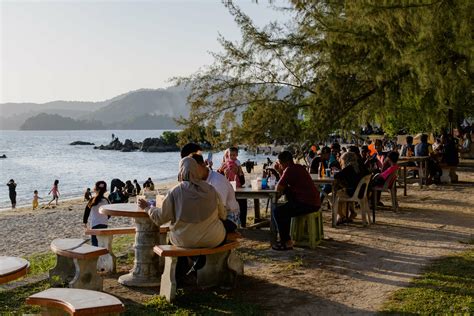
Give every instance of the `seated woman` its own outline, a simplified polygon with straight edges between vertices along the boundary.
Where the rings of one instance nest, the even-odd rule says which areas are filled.
[[[351,197],[354,193],[356,189],[358,184],[364,175],[369,174],[367,170],[364,173],[359,165],[359,160],[357,154],[353,152],[346,152],[340,157],[340,162],[342,169],[341,171],[334,175],[336,182],[336,197]],[[350,222],[357,214],[353,210],[347,217],[346,214],[347,205],[342,202],[338,202],[337,208],[338,210],[338,216],[337,225],[346,222]]]
[[[158,226],[170,222],[170,240],[173,245],[190,248],[205,248],[218,246],[224,242],[226,237],[226,232],[223,224],[221,220],[225,220],[227,216],[225,209],[219,197],[217,192],[211,185],[200,179],[200,175],[197,162],[193,158],[185,157],[180,161],[178,178],[180,183],[170,190],[164,199],[162,208],[151,208],[145,200],[139,199],[139,206],[147,212],[151,220]]]
[[[397,172],[397,171],[399,167],[397,164],[399,156],[399,153],[393,151],[388,153],[386,160],[388,164],[388,168],[387,168],[382,172],[378,174],[375,175],[371,182],[371,187],[378,186],[383,186],[388,178],[395,172]],[[376,201],[379,205],[383,206],[383,205],[380,201],[380,192],[377,192],[377,196]],[[373,192],[369,189],[369,195]],[[369,201],[372,201],[372,198],[369,196]]]

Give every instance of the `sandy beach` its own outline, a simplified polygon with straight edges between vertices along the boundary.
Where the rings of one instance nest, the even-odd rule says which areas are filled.
[[[408,196],[403,196],[403,190],[398,191],[400,211],[395,213],[387,206],[377,213],[377,224],[362,228],[359,217],[353,224],[332,228],[330,224],[330,212],[324,211],[325,239],[315,251],[300,248],[287,252],[278,252],[270,249],[268,230],[242,230],[243,238],[239,252],[245,260],[245,276],[232,293],[262,306],[264,311],[273,314],[349,314],[371,314],[376,312],[391,293],[400,288],[408,286],[410,280],[418,275],[426,264],[436,258],[474,247],[466,242],[474,238],[474,162],[461,162],[458,172],[460,182],[456,184],[425,187],[421,189],[415,185],[408,185]],[[50,243],[54,238],[83,237],[82,215],[85,203],[81,200],[63,201],[56,209],[42,209],[34,211],[24,208],[0,213],[0,254],[25,257],[30,254],[48,251]],[[156,291],[140,292],[118,285],[115,275],[107,278],[105,291],[139,302],[149,299]],[[128,219],[111,217],[110,226],[132,225]],[[163,192],[174,183],[158,184],[159,190]],[[391,205],[387,193],[381,199],[387,205]],[[124,273],[131,267],[119,267],[120,273]],[[254,212],[250,208],[249,217]]]

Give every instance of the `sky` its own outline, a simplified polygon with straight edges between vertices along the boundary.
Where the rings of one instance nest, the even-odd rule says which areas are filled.
[[[0,0],[0,103],[13,102],[29,102],[42,103],[56,100],[101,101],[129,91],[144,88],[164,88],[171,85],[170,77],[191,75],[204,65],[211,64],[213,60],[209,53],[221,51],[217,38],[220,32],[226,39],[235,40],[240,39],[240,32],[233,19],[220,0],[164,0],[146,1],[74,0],[52,1],[12,1]],[[235,1],[260,27],[270,21],[289,19],[288,15],[272,9],[267,1],[236,0]]]

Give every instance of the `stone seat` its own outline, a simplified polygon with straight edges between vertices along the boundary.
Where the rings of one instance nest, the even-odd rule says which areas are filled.
[[[165,265],[161,280],[160,295],[165,296],[168,301],[172,301],[175,297],[177,284],[175,275],[177,262],[178,257],[206,256],[206,262],[203,268],[197,271],[197,285],[205,288],[218,285],[235,284],[236,275],[243,275],[243,261],[233,252],[239,245],[239,241],[231,241],[214,248],[184,248],[171,245],[158,245],[153,248],[154,252],[160,256],[165,258]]]
[[[38,305],[42,307],[42,315],[57,315],[62,314],[65,312],[71,315],[118,315],[126,309],[120,300],[113,296],[105,293],[95,291],[79,289],[57,288],[50,288],[46,290],[27,297],[26,303],[30,305]]]
[[[97,261],[100,256],[109,253],[106,248],[92,246],[85,243],[89,240],[77,239],[54,239],[51,244],[51,249],[57,256],[57,263],[55,267],[48,272],[53,283],[56,276],[64,283],[68,283],[68,287],[101,291],[103,287],[103,280],[97,273]]]

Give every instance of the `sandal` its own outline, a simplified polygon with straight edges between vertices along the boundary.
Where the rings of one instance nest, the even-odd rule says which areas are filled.
[[[277,243],[273,245],[272,244],[272,248],[273,250],[282,251],[293,250],[293,247],[291,246],[285,245],[287,244],[283,244],[279,242]]]

